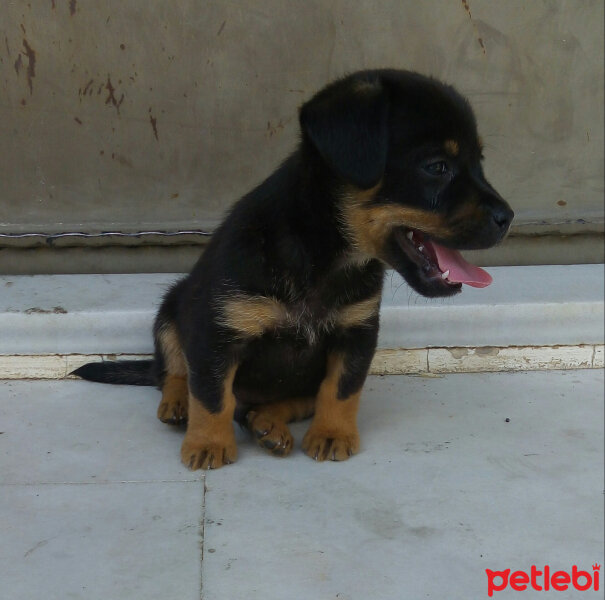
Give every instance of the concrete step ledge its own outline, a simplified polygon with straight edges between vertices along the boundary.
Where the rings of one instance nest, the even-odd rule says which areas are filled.
[[[435,376],[448,373],[520,371],[558,369],[604,368],[604,345],[581,345],[577,346],[544,346],[455,348],[399,349],[392,350],[378,349],[370,369],[371,375],[396,375],[401,374]],[[92,355],[73,354],[69,355],[0,355],[0,379],[60,379],[71,378],[69,373],[87,362],[125,359],[148,359],[152,355],[108,355],[96,354]]]
[[[412,292],[396,273],[387,273],[381,313],[381,330],[377,353],[372,366],[372,373],[427,373],[490,371],[559,368],[603,368],[604,265],[575,265],[571,266],[504,267],[489,268],[495,282],[486,289],[465,288],[462,294],[450,299],[430,301]],[[163,293],[180,276],[173,274],[137,274],[133,275],[75,275],[0,277],[0,378],[61,378],[84,362],[118,355],[147,356],[152,352],[151,326]]]

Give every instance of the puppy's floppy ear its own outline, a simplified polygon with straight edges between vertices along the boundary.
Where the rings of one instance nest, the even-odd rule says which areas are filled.
[[[302,130],[329,166],[348,181],[363,189],[368,189],[377,184],[384,172],[388,146],[388,121],[389,101],[387,93],[377,76],[370,79],[345,79],[327,87],[302,106],[300,113],[300,122]]]

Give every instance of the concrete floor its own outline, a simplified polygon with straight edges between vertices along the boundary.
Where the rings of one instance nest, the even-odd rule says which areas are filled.
[[[367,382],[360,415],[362,452],[346,463],[315,463],[298,451],[285,460],[267,456],[241,431],[238,463],[206,474],[189,472],[180,465],[178,454],[182,433],[154,419],[158,392],[150,388],[113,387],[76,381],[4,381],[0,385],[0,597],[15,600],[116,599],[293,600],[487,599],[487,569],[529,571],[532,564],[570,571],[573,564],[592,574],[591,564],[603,562],[603,370],[564,371],[445,375],[440,377],[372,376]],[[494,593],[494,598],[601,598],[601,591],[515,592],[509,589]],[[306,425],[298,424],[292,429],[299,444]]]

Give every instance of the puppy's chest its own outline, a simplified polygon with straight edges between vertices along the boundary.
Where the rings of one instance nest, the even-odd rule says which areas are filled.
[[[302,301],[290,304],[284,304],[280,320],[273,329],[273,332],[278,335],[283,334],[292,334],[299,338],[303,338],[310,344],[314,344],[322,335],[330,332],[335,329],[337,318],[338,320],[338,310],[334,308],[330,309],[317,303],[317,304]]]
[[[336,276],[331,283],[313,287],[305,292],[292,290],[286,297],[238,294],[223,299],[219,312],[219,322],[239,336],[249,338],[259,337],[268,333],[279,334],[293,334],[297,337],[306,339],[308,343],[313,344],[322,336],[334,331],[367,324],[376,316],[380,304],[381,286],[373,280],[343,287]]]
[[[340,305],[316,292],[311,292],[301,299],[290,302],[283,302],[283,318],[277,329],[294,331],[299,335],[306,338],[312,344],[320,334],[332,331],[338,326],[342,314],[346,309],[345,305]]]

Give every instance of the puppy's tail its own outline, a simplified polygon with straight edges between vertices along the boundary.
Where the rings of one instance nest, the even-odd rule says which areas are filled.
[[[70,373],[83,379],[102,383],[147,386],[151,386],[158,385],[159,381],[154,368],[154,360],[126,360],[122,361],[112,361],[87,363]]]

